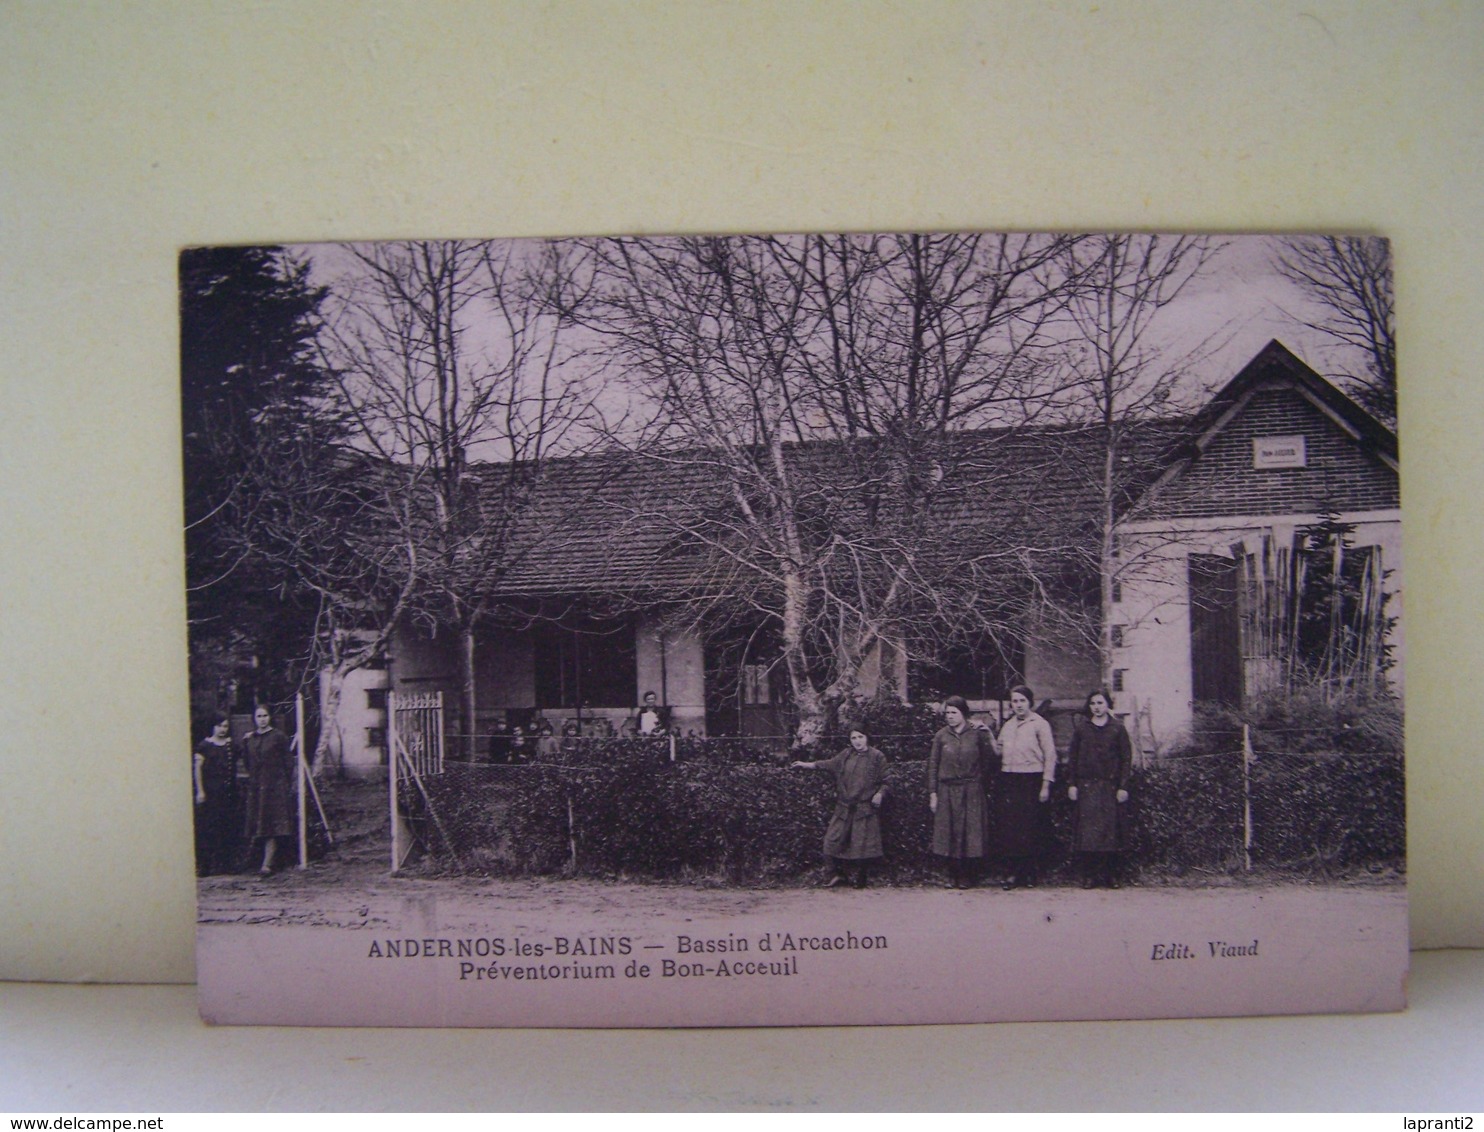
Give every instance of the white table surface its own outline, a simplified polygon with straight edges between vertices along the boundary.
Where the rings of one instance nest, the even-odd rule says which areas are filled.
[[[0,1112],[111,1112],[615,1109],[626,1110],[1049,1109],[1383,1111],[1430,1114],[1484,1110],[1484,950],[1414,953],[1408,1010],[1402,1014],[1141,1022],[787,1030],[557,1031],[211,1028],[196,1019],[194,986],[90,986],[0,983]]]

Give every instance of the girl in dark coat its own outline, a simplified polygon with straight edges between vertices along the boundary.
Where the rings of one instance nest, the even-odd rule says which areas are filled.
[[[792,767],[829,770],[836,780],[836,803],[824,839],[823,851],[831,870],[825,887],[836,887],[844,881],[847,867],[854,869],[853,884],[859,889],[867,886],[870,866],[883,856],[879,811],[884,799],[885,755],[870,746],[867,732],[857,727],[850,731],[850,746],[829,759],[817,761],[793,761]]]
[[[1087,718],[1077,722],[1069,750],[1069,778],[1068,797],[1075,805],[1074,847],[1082,861],[1082,887],[1121,887],[1117,866],[1122,843],[1122,811],[1128,800],[1132,761],[1131,741],[1123,724],[1111,715],[1111,698],[1105,690],[1098,689],[1089,694],[1086,703]]]
[[[969,723],[967,702],[961,696],[951,696],[944,701],[944,717],[947,725],[935,735],[928,759],[929,805],[934,817],[932,852],[946,859],[949,885],[955,888],[971,888],[976,883],[985,853],[987,834],[985,781],[1000,754],[993,735],[987,730]]]
[[[288,739],[283,732],[273,728],[271,714],[267,707],[259,706],[254,713],[255,730],[244,740],[244,751],[248,772],[247,823],[246,834],[249,839],[263,846],[262,862],[258,872],[265,876],[271,873],[280,838],[293,834],[294,823],[292,813],[294,762]]]

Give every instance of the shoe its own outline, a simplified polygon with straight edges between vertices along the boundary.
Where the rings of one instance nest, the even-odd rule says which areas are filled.
[[[1020,887],[1020,883],[1019,878],[1012,876],[1004,881],[1001,886],[1002,890],[1009,891]]]
[[[840,874],[834,874],[828,880],[824,881],[822,887],[829,888],[839,887],[844,882],[845,878]]]
[[[1121,889],[1123,886],[1121,880],[1114,878],[1108,881],[1106,886],[1110,889]]]

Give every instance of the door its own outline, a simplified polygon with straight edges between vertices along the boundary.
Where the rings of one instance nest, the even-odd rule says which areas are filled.
[[[1234,559],[1216,555],[1192,554],[1189,558],[1189,574],[1192,686],[1193,699],[1236,707],[1242,704],[1243,680],[1238,593],[1239,563]]]

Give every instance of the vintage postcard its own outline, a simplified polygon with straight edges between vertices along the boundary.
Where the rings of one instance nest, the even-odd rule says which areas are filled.
[[[1010,234],[968,232],[430,241],[188,249],[180,255],[182,395],[201,1014],[217,1023],[450,1026],[704,1026],[926,1023],[1400,1010],[1408,961],[1402,732],[1405,653],[1390,247],[1377,236]]]

